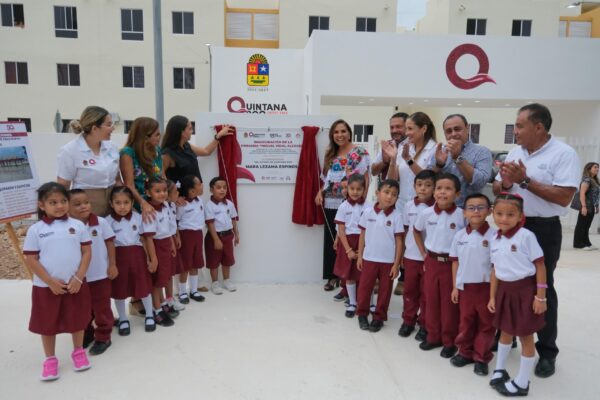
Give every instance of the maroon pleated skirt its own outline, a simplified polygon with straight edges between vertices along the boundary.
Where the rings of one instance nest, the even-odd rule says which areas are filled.
[[[152,279],[148,268],[146,255],[142,246],[122,246],[116,248],[116,262],[119,273],[117,277],[112,282],[112,288],[111,297],[115,299],[125,299],[129,297],[140,298],[146,297],[151,292],[152,286]]]
[[[342,243],[338,238],[336,257],[333,273],[341,279],[357,281],[360,279],[360,272],[356,266],[356,259],[350,260]],[[349,245],[357,254],[358,250],[359,234],[351,234],[346,236]]]
[[[91,319],[91,299],[88,284],[84,281],[79,292],[75,294],[69,294],[57,295],[53,294],[50,288],[44,287],[33,286],[32,293],[32,302],[31,315],[29,325],[29,330],[34,333],[47,336],[51,336],[62,333],[74,333],[85,329]]]
[[[175,270],[174,262],[174,258],[171,253],[172,246],[171,245],[171,236],[163,239],[153,239],[156,254],[158,262],[157,270],[152,275],[152,283],[154,288],[162,288],[166,287],[173,275]]]
[[[533,304],[537,289],[535,276],[531,276],[520,280],[510,282],[504,281],[498,281],[498,288],[496,293],[495,306],[496,310],[493,323],[497,329],[514,336],[522,337],[536,333],[545,325],[544,314],[535,314],[533,311]]]

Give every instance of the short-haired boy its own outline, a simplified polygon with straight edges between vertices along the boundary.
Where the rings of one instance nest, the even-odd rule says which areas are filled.
[[[435,205],[424,210],[418,217],[414,225],[414,235],[415,241],[424,259],[426,308],[426,322],[427,338],[418,346],[423,350],[429,350],[443,346],[440,356],[450,359],[456,352],[455,339],[458,331],[459,313],[458,306],[451,301],[451,293],[453,288],[451,263],[449,255],[452,240],[456,233],[465,226],[462,210],[455,205],[455,201],[460,197],[460,181],[456,176],[450,173],[437,174],[434,192]],[[424,241],[422,232],[427,233]]]
[[[475,193],[466,197],[464,208],[464,215],[469,225],[457,233],[452,243],[450,254],[454,287],[451,296],[452,302],[459,305],[460,316],[459,329],[455,342],[459,353],[450,359],[451,364],[457,367],[461,367],[475,362],[474,373],[481,376],[488,375],[488,364],[493,357],[491,347],[494,341],[495,329],[493,325],[493,315],[486,306],[489,301],[491,268],[490,253],[490,245],[497,232],[489,226],[486,218],[491,212],[491,204],[489,198],[483,194]]]
[[[358,270],[362,271],[360,283],[358,290],[358,305],[357,312],[360,329],[375,332],[379,331],[387,319],[387,312],[391,296],[393,281],[398,275],[403,245],[402,237],[404,230],[401,213],[394,208],[398,196],[399,188],[398,181],[388,179],[381,182],[376,193],[377,203],[371,207],[365,208],[359,222],[360,233],[357,266]],[[377,279],[379,279],[379,288],[376,308],[370,325],[368,318],[371,294]]]

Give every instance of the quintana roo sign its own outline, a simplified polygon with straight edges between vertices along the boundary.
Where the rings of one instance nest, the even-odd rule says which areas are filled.
[[[489,70],[489,61],[486,53],[482,48],[474,44],[462,44],[452,50],[448,56],[446,63],[446,73],[448,78],[453,85],[460,89],[467,90],[473,89],[487,82],[496,84],[495,80],[488,74]],[[468,78],[464,78],[458,75],[456,68],[456,64],[461,57],[468,54],[473,56],[477,59],[479,66],[478,72],[475,76]]]

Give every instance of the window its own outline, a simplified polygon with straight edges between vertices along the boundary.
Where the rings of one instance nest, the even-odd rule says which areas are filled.
[[[480,131],[480,125],[479,123],[473,124],[475,123],[471,123],[470,125],[469,123],[469,137],[471,142],[477,144],[479,143]]]
[[[513,144],[515,143],[514,136],[514,125],[512,124],[506,124],[505,126],[504,143],[507,144]]]
[[[173,26],[173,34],[193,34],[194,32],[193,16],[193,12],[172,12]]]
[[[77,16],[76,7],[58,6],[54,6],[55,33],[56,37],[69,38],[77,38],[78,36]]]
[[[195,84],[194,69],[192,68],[174,68],[174,89],[195,89]]]
[[[25,124],[27,133],[28,132],[31,132],[31,119],[29,118],[11,117],[9,117],[8,116],[7,121],[12,122],[21,122]]]
[[[129,133],[129,129],[130,130],[133,123],[133,120],[125,120],[124,123],[124,133],[127,134]]]
[[[309,19],[309,38],[312,33],[313,30],[329,30],[329,17],[323,16],[310,16]]]
[[[373,125],[354,125],[354,137],[353,141],[356,142],[363,143],[367,143],[368,141],[369,135],[370,137],[373,133]]]
[[[57,64],[58,84],[60,86],[80,86],[80,81],[79,64]]]
[[[128,88],[144,88],[144,66],[123,66],[123,87]]]
[[[23,4],[1,4],[0,6],[1,20],[2,26],[11,27],[19,27],[23,28],[25,26],[24,17]]]
[[[28,84],[28,70],[26,62],[10,62],[5,62],[5,68],[6,84]]]
[[[143,40],[143,10],[137,9],[121,9],[122,40]]]
[[[467,35],[485,35],[486,33],[486,19],[467,19],[467,23],[466,32]]]
[[[531,29],[532,21],[530,20],[513,20],[512,27],[512,36],[531,36]]]
[[[376,32],[376,18],[357,17],[356,20],[356,31],[359,32]]]

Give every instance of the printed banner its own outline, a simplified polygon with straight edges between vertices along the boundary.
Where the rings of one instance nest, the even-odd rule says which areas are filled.
[[[238,167],[238,183],[279,183],[290,184],[295,183],[297,170],[303,137],[302,130],[298,128],[237,128],[237,139],[241,147],[242,159],[242,165]]]
[[[0,223],[9,220],[28,217],[37,211],[37,198],[38,178],[26,129],[25,124],[18,122],[0,122]]]

